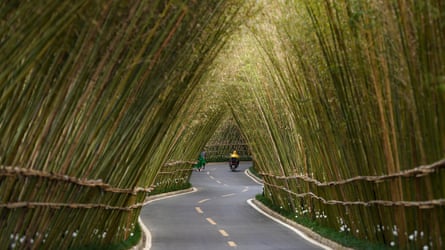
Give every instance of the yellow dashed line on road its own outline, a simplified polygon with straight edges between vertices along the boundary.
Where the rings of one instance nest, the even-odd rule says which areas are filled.
[[[237,247],[237,244],[233,241],[229,241],[227,242],[230,247]]]
[[[219,229],[220,234],[225,237],[228,237],[229,235],[225,230],[221,229],[220,231]]]
[[[209,176],[209,178],[213,180],[214,179],[216,179],[212,176]]]
[[[218,184],[222,184],[222,182],[218,180],[216,181]]]
[[[206,219],[210,224],[215,225],[216,225],[216,222],[214,221],[210,218],[206,218]]]
[[[227,194],[220,196],[223,197],[227,197],[235,195],[235,193],[229,193],[231,194]]]
[[[211,199],[205,199],[198,201],[199,204],[203,203],[210,200]]]
[[[198,213],[202,214],[203,212],[201,208],[199,207],[195,207],[195,209]]]

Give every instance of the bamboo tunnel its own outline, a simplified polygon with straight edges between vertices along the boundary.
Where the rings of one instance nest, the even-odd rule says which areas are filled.
[[[74,2],[40,1],[3,1],[0,5],[1,22],[0,29],[0,150],[0,242],[14,249],[65,248],[96,244],[103,245],[130,238],[141,207],[149,192],[178,188],[187,183],[200,150],[207,149],[212,157],[222,158],[233,149],[233,142],[255,162],[255,168],[264,178],[264,195],[277,207],[348,235],[402,249],[444,249],[445,231],[441,227],[445,214],[445,67],[444,4],[439,0],[417,1],[313,0],[265,1],[137,1],[133,3],[78,0]]]

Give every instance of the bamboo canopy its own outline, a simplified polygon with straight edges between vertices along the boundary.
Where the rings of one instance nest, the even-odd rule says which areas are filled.
[[[248,9],[241,9],[244,3],[235,1],[62,1],[41,0],[37,1],[3,1],[0,5],[0,53],[1,57],[0,90],[0,244],[15,249],[28,249],[32,248],[61,249],[91,244],[107,244],[129,238],[135,226],[139,212],[147,193],[151,190],[157,173],[166,162],[165,155],[169,156],[172,151],[164,136],[173,127],[183,105],[237,24],[239,15],[246,16]]]
[[[292,1],[263,2],[264,8],[257,20],[249,23],[243,35],[234,40],[225,57],[234,59],[224,64],[221,71],[237,72],[229,76],[221,75],[220,81],[240,95],[240,102],[231,105],[235,119],[247,141],[260,173],[264,176],[265,194],[276,206],[294,213],[296,217],[308,217],[320,224],[357,237],[399,248],[442,249],[445,232],[441,226],[445,215],[444,171],[445,145],[445,70],[444,17],[445,6],[439,1],[320,1],[296,0]]]
[[[199,154],[203,150],[204,145],[215,132],[217,128],[226,115],[226,107],[223,100],[224,96],[222,91],[217,90],[222,87],[217,83],[209,81],[204,81],[195,88],[181,107],[178,116],[182,119],[175,119],[170,126],[153,158],[159,159],[159,162],[166,162],[157,173],[154,183],[154,194],[158,190],[168,190],[181,188],[189,183],[190,176]],[[185,161],[182,159],[189,159]]]
[[[247,144],[257,170],[263,175],[266,197],[276,205],[301,217],[308,217],[320,224],[357,237],[399,248],[444,249],[445,232],[441,227],[445,214],[445,67],[444,21],[445,5],[439,0],[417,1],[367,1],[363,0],[219,1],[64,1],[40,0],[36,1],[4,1],[0,3],[0,65],[0,243],[13,249],[56,248],[72,248],[93,244],[104,245],[130,238],[145,198],[152,190],[186,183],[199,153],[206,145],[214,145],[233,135]],[[236,133],[218,132],[220,128],[239,129]]]
[[[204,148],[206,152],[206,157],[208,161],[227,161],[231,153],[235,150],[240,156],[241,160],[250,160],[250,153],[249,148],[245,140],[241,131],[233,117],[230,112],[226,112],[226,116],[224,120],[220,123],[218,128],[214,132],[211,138],[209,139]],[[237,93],[226,93],[226,98],[230,100],[237,97]]]

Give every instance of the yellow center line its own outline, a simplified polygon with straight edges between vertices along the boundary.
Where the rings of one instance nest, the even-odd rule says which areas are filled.
[[[203,212],[201,208],[199,207],[195,207],[195,209],[198,213],[202,214]]]
[[[235,193],[229,193],[231,194],[227,194],[220,196],[223,197],[227,197],[235,195]]]
[[[230,247],[235,247],[238,245],[233,241],[229,241],[227,242]]]
[[[222,184],[222,182],[218,180],[216,181],[218,184]]]
[[[210,200],[211,199],[202,199],[204,200],[200,200],[198,203],[200,204]]]
[[[220,234],[225,237],[228,237],[229,235],[225,230],[221,229],[220,231],[219,229]]]
[[[216,225],[216,222],[214,221],[210,218],[206,218],[206,219],[210,224],[215,225]]]

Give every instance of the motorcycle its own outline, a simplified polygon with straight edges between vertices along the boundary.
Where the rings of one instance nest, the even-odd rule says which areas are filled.
[[[235,158],[231,158],[229,161],[229,166],[231,170],[231,171],[235,171],[236,167],[237,169],[239,165],[239,159]]]

